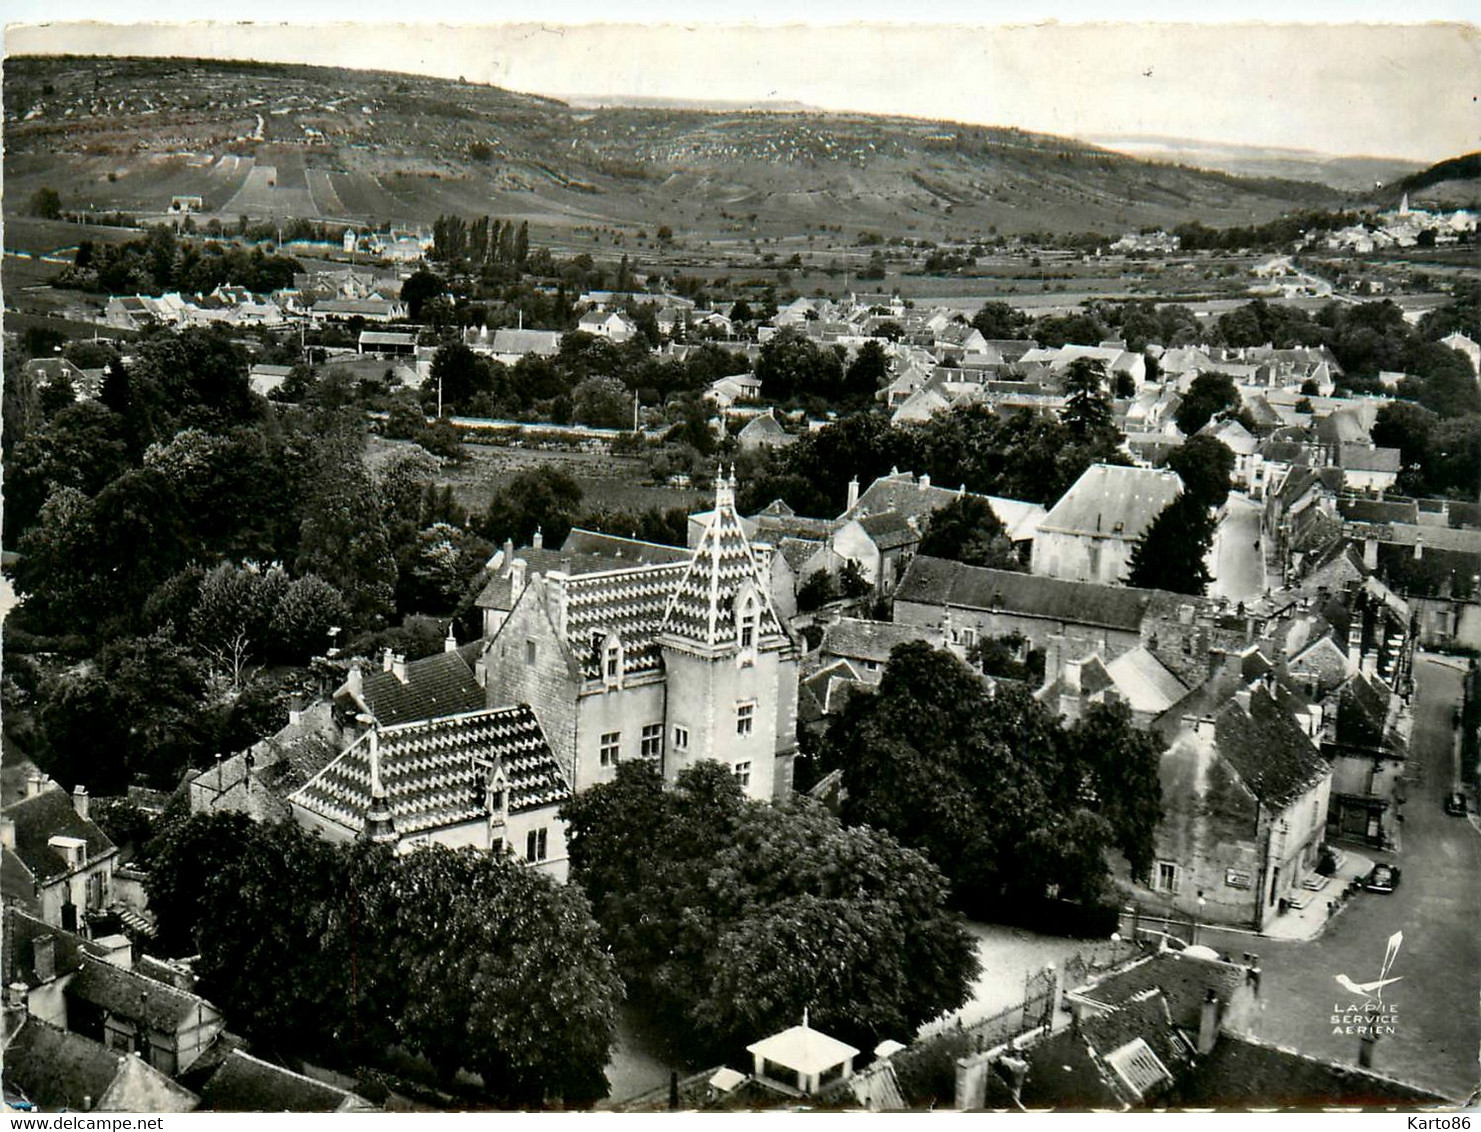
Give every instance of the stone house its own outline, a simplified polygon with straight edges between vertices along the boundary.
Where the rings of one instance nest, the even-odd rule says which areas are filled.
[[[1124,582],[1133,548],[1163,509],[1182,493],[1182,481],[1175,472],[1097,464],[1087,469],[1039,523],[1032,551],[1032,573],[1067,580],[1114,584]]]
[[[1140,907],[1203,922],[1265,929],[1289,900],[1309,899],[1300,882],[1315,869],[1326,826],[1333,771],[1317,748],[1323,712],[1277,681],[1263,658],[1253,651],[1230,659],[1226,667],[1164,713],[1153,726],[1169,742],[1159,764],[1164,813],[1157,832],[1154,863],[1147,878],[1122,877],[1122,883]]]
[[[532,573],[479,660],[490,702],[529,703],[574,791],[611,779],[621,760],[652,759],[668,780],[696,761],[713,758],[731,767],[748,796],[765,799],[788,794],[795,747],[798,649],[777,615],[770,597],[769,556],[757,554],[734,507],[734,480],[719,477],[715,505],[688,560],[575,575],[556,570]]]
[[[571,793],[564,770],[552,752],[533,711],[523,704],[387,725],[373,721],[346,751],[288,797],[296,821],[336,842],[362,837],[393,845],[401,853],[429,844],[509,852],[563,881],[568,871],[564,827],[557,813]]]
[[[18,1095],[44,1112],[121,1113],[174,1113],[194,1111],[200,1098],[140,1058],[36,1018],[18,1018],[13,1034],[9,1029],[11,1006],[7,1001],[7,1041],[4,1051],[4,1083],[7,1100]]]
[[[83,954],[79,971],[65,986],[69,1029],[102,1043],[106,1048],[127,1054],[136,1052],[152,1067],[174,1078],[186,1071],[216,1039],[226,1025],[219,1009],[196,994],[88,954]]]
[[[1397,804],[1401,799],[1407,749],[1406,735],[1413,723],[1400,699],[1381,682],[1358,673],[1347,680],[1330,698],[1321,739],[1321,754],[1332,764],[1333,774],[1326,833],[1328,837],[1360,842],[1376,848],[1393,848],[1397,831]]]
[[[6,898],[50,924],[71,931],[86,932],[89,920],[102,915],[113,901],[113,874],[119,853],[116,847],[88,815],[89,801],[86,789],[79,785],[71,796],[33,768],[26,778],[25,796],[0,810],[0,888]]]

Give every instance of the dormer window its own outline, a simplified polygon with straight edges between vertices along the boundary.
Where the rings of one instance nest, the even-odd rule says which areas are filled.
[[[621,639],[617,632],[613,631],[606,635],[600,646],[600,668],[604,685],[608,688],[616,688],[621,686],[624,666],[624,651]]]
[[[735,600],[736,641],[740,654],[740,659],[743,664],[753,661],[756,648],[761,607],[760,600],[753,586],[743,585]]]

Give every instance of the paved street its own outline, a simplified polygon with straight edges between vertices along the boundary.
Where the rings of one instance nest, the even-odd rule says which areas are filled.
[[[1411,745],[1401,855],[1366,853],[1402,866],[1402,882],[1392,895],[1357,893],[1317,942],[1293,943],[1206,930],[1203,941],[1230,953],[1256,952],[1261,956],[1263,1013],[1258,1036],[1316,1055],[1356,1062],[1359,1037],[1333,1033],[1330,1014],[1353,997],[1336,985],[1335,976],[1346,973],[1355,984],[1377,979],[1389,936],[1402,930],[1404,940],[1389,975],[1401,978],[1384,996],[1396,1017],[1396,1033],[1379,1041],[1375,1069],[1462,1099],[1481,1083],[1477,1052],[1481,1045],[1481,834],[1466,821],[1444,814],[1443,801],[1453,779],[1451,714],[1460,697],[1460,672],[1423,656],[1416,661],[1415,731]]]
[[[1238,492],[1230,494],[1225,516],[1218,529],[1209,557],[1210,570],[1215,577],[1209,588],[1210,595],[1228,598],[1231,602],[1247,601],[1263,593],[1265,586],[1263,559],[1255,544],[1260,535],[1261,506]]]

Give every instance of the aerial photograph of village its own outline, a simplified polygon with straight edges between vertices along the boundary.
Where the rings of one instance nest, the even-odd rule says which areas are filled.
[[[3,40],[3,498],[0,690],[0,1055],[5,1113],[833,1112],[1475,1109],[1481,1078],[1481,283],[1481,34],[1470,24],[825,24],[322,25],[12,24]]]

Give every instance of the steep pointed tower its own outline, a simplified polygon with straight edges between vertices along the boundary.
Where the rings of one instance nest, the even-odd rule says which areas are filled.
[[[790,791],[792,757],[795,752],[797,653],[770,602],[765,564],[751,547],[735,510],[733,473],[729,480],[721,473],[716,482],[716,505],[680,584],[670,599],[655,640],[662,651],[667,679],[666,728],[669,740],[664,774],[670,779],[687,765],[709,758],[730,766],[748,797],[777,798]]]

